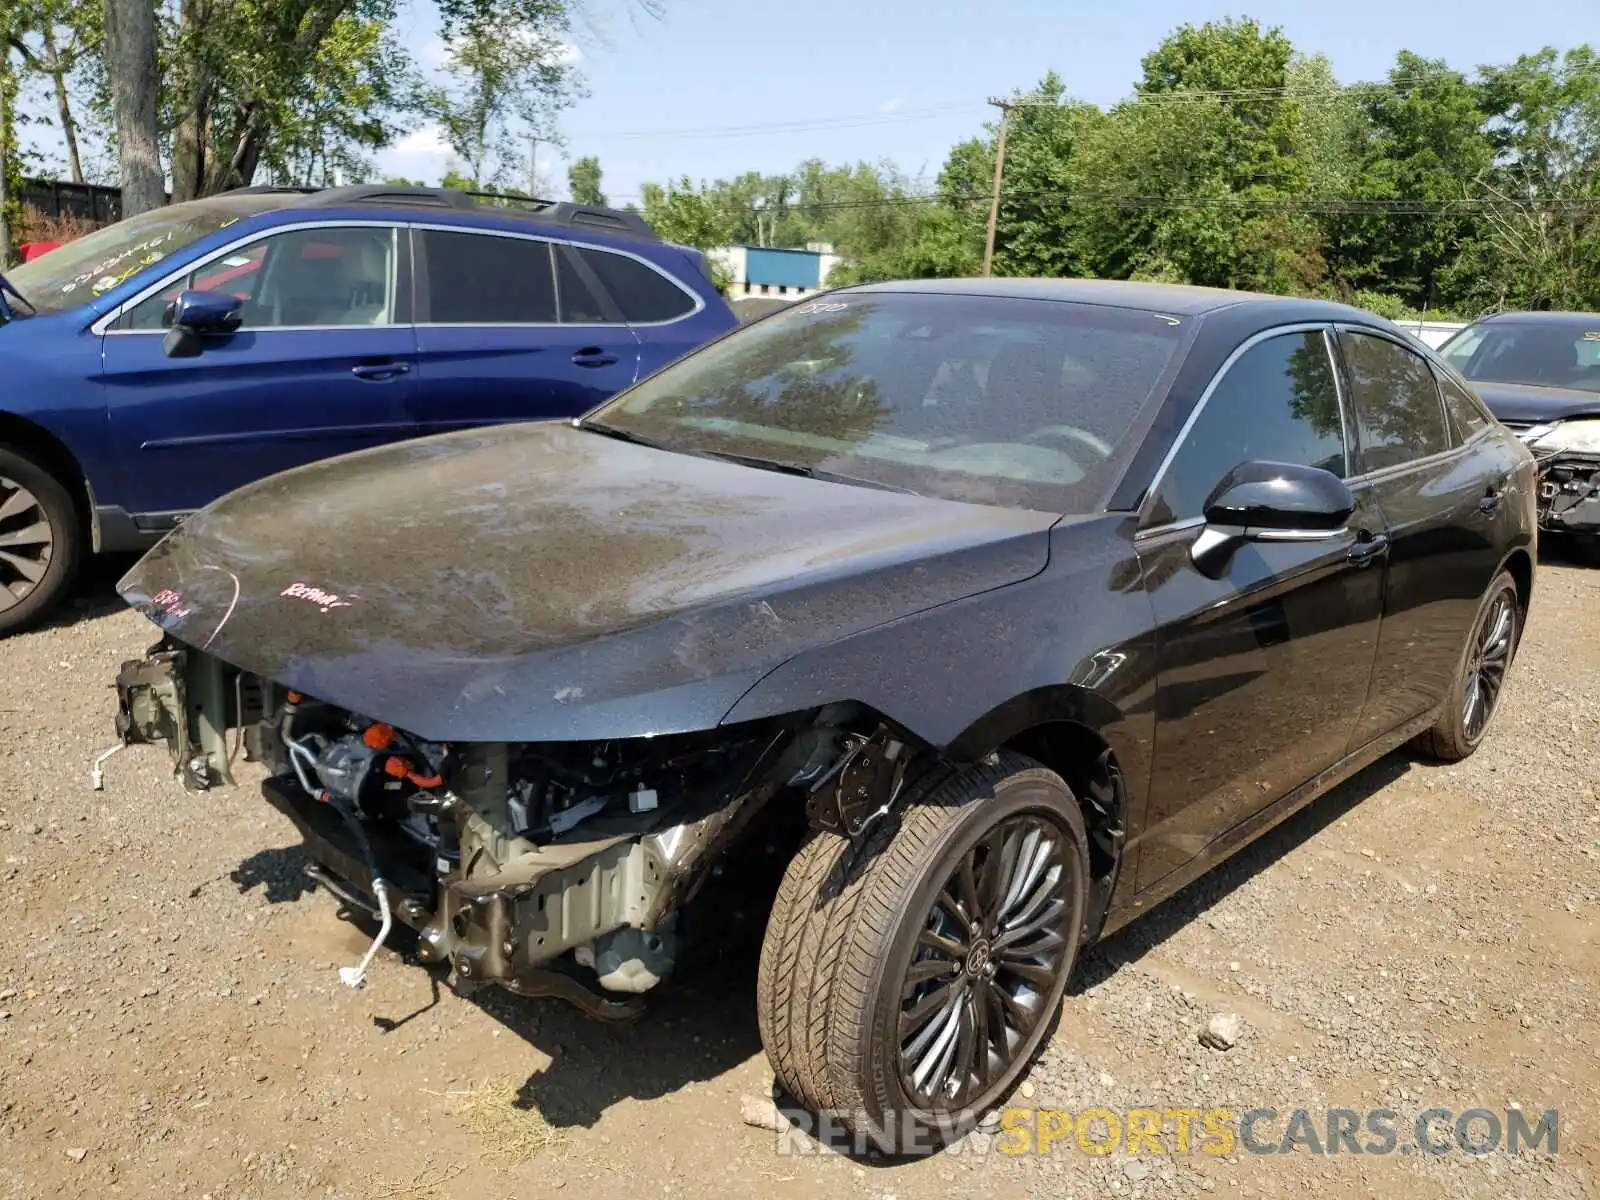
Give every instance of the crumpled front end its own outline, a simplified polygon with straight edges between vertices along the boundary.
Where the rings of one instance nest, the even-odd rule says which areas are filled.
[[[910,753],[868,714],[848,705],[694,733],[597,742],[443,743],[424,739],[245,672],[169,639],[119,673],[117,729],[125,744],[165,743],[183,786],[196,791],[231,783],[240,760],[263,764],[265,798],[293,822],[305,841],[312,877],[347,903],[417,932],[421,959],[449,965],[460,988],[493,982],[523,994],[563,996],[599,1017],[631,1016],[638,997],[669,975],[678,953],[680,914],[753,819],[786,791],[817,824],[859,833],[875,814],[857,801],[890,793]]]
[[[1556,452],[1539,458],[1538,521],[1542,531],[1600,537],[1600,453]]]
[[[1538,418],[1522,410],[1499,418],[1535,456],[1538,470],[1537,515],[1541,531],[1587,536],[1600,536],[1600,413],[1581,409]]]

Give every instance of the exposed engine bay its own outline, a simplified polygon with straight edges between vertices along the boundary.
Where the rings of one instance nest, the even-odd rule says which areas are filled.
[[[297,825],[312,861],[307,873],[349,905],[380,919],[379,935],[362,966],[342,972],[347,983],[357,984],[396,920],[417,933],[419,959],[450,967],[459,988],[494,983],[523,994],[563,996],[598,1016],[631,1016],[628,1000],[657,986],[671,972],[679,947],[679,915],[754,816],[787,790],[815,825],[856,836],[889,810],[911,757],[907,742],[852,705],[693,733],[610,741],[526,744],[433,742],[244,673],[208,655],[167,642],[119,673],[117,727],[124,745],[166,742],[183,786],[196,792],[231,784],[238,760],[264,764],[264,796]]]
[[[1539,491],[1537,503],[1538,521],[1542,529],[1560,532],[1600,535],[1600,455],[1557,452],[1539,456]]]

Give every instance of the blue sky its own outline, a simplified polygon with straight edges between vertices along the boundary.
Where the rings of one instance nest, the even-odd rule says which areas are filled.
[[[1248,9],[1173,0],[1115,3],[1105,0],[816,0],[796,4],[762,0],[667,0],[658,20],[619,0],[592,0],[590,20],[574,36],[590,95],[561,120],[568,155],[598,154],[613,201],[636,198],[642,182],[684,175],[707,180],[748,170],[781,171],[814,154],[830,161],[890,158],[908,173],[937,172],[951,144],[980,130],[989,114],[984,98],[1030,85],[1053,67],[1078,97],[1106,105],[1130,93],[1141,57],[1176,26],[1248,12],[1268,24],[1281,25],[1301,51],[1327,53],[1342,82],[1380,78],[1404,48],[1466,68],[1554,45],[1563,49],[1600,38],[1600,11],[1591,0],[1544,0],[1516,5],[1500,0],[1338,0],[1253,0]],[[383,166],[437,178],[445,158],[425,129],[384,157]],[[422,2],[405,17],[412,47],[425,53],[433,31]],[[541,166],[545,179],[565,183],[565,165],[552,151]],[[789,126],[757,132],[704,132],[760,125]]]
[[[664,0],[659,20],[628,0],[587,0],[587,16],[574,31],[574,48],[590,94],[560,120],[568,155],[598,154],[611,200],[635,199],[643,182],[687,175],[697,180],[731,176],[744,170],[783,171],[813,154],[832,162],[891,159],[907,172],[936,174],[951,144],[977,133],[990,114],[984,97],[1031,85],[1051,67],[1063,74],[1073,95],[1104,105],[1128,95],[1139,72],[1139,59],[1175,27],[1246,12],[1287,32],[1301,52],[1326,52],[1342,82],[1380,78],[1403,47],[1466,69],[1551,45],[1563,48],[1600,40],[1600,11],[1593,0],[1542,0],[1514,5],[1501,0],[1253,0],[1247,8],[1170,0],[837,0]],[[436,132],[423,127],[380,157],[381,170],[436,181],[449,161]],[[401,36],[422,63],[436,62],[440,53],[431,0],[413,0],[400,19]],[[543,179],[565,189],[565,162],[553,148],[540,156]],[[731,133],[729,127],[779,126]]]

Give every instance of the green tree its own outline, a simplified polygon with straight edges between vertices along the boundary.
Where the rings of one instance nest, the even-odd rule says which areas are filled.
[[[513,174],[527,174],[533,165],[522,155],[520,139],[531,135],[548,142],[554,138],[552,123],[556,114],[577,96],[577,83],[563,38],[568,28],[565,0],[525,0],[502,7],[489,4],[464,5],[460,19],[447,27],[444,35],[448,56],[445,86],[434,91],[427,101],[428,112],[440,124],[451,147],[476,185],[507,182]]]
[[[1351,193],[1358,203],[1330,224],[1329,264],[1342,290],[1369,289],[1393,293],[1415,308],[1433,307],[1478,290],[1461,261],[1461,250],[1479,234],[1480,218],[1463,203],[1478,195],[1495,158],[1478,92],[1459,72],[1449,70],[1444,62],[1401,51],[1389,76],[1389,86],[1368,89],[1360,101],[1367,119],[1358,172]]]
[[[1347,195],[1360,176],[1361,151],[1367,132],[1366,117],[1356,93],[1340,85],[1326,55],[1296,55],[1286,68],[1287,86],[1299,109],[1299,126],[1294,152],[1302,160],[1307,194],[1312,198],[1326,200]]]
[[[1479,91],[1483,109],[1493,117],[1488,129],[1496,164],[1486,175],[1482,191],[1488,203],[1459,275],[1464,291],[1478,307],[1509,306],[1538,309],[1592,309],[1600,305],[1600,63],[1591,47],[1581,46],[1561,55],[1551,47],[1502,67],[1485,69]]]
[[[103,40],[102,10],[93,5],[77,5],[65,0],[11,0],[11,28],[0,39],[18,54],[24,78],[29,73],[50,80],[60,132],[66,151],[70,178],[77,184],[85,181],[78,136],[80,122],[74,114],[69,81],[93,47]]]
[[[1245,18],[1181,27],[1144,58],[1136,105],[1149,109],[1133,121],[1134,144],[1152,157],[1132,163],[1135,179],[1145,174],[1155,188],[1129,203],[1130,228],[1123,241],[1145,241],[1142,265],[1134,258],[1135,273],[1177,274],[1198,284],[1280,291],[1315,288],[1323,274],[1317,225],[1292,209],[1292,200],[1307,191],[1306,165],[1296,152],[1301,129],[1300,103],[1287,93],[1293,46],[1282,31]]]
[[[643,213],[646,220],[663,239],[703,250],[728,243],[730,230],[724,215],[704,189],[685,176],[665,187],[654,183],[647,183],[642,187]]]
[[[568,167],[569,190],[573,201],[580,204],[605,206],[609,203],[602,189],[602,172],[599,160],[596,156],[585,156],[574,160]]]

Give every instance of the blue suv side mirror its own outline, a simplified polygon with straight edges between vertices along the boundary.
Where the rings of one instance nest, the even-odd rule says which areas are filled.
[[[163,315],[163,323],[169,328],[162,348],[168,357],[192,357],[201,353],[203,336],[227,336],[237,331],[242,322],[242,301],[232,295],[185,290],[167,305]]]

